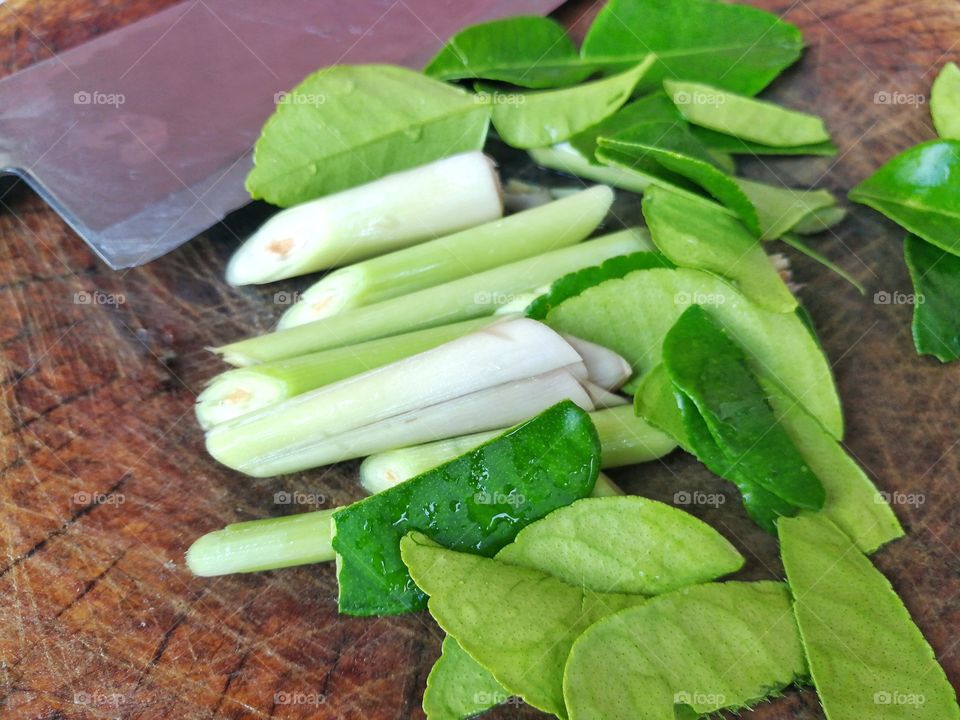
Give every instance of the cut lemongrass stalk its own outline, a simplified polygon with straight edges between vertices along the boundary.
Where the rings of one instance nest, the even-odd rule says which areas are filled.
[[[529,292],[571,272],[598,264],[614,256],[629,254],[646,248],[648,241],[645,231],[631,229],[584,242],[379,303],[362,307],[299,326],[236,342],[214,349],[231,365],[246,366],[291,357],[473,318],[487,316],[519,294]]]
[[[630,404],[629,400],[623,396],[609,391],[602,387],[588,380],[581,382],[585,390],[590,397],[595,407],[599,409],[608,409]]]
[[[605,186],[599,186],[549,204],[342,268],[329,274],[305,291],[300,301],[287,310],[279,324],[280,328],[291,327],[332,315],[348,309],[376,303],[575,244],[588,236],[605,217],[613,201],[613,191]]]
[[[331,542],[332,532],[331,517],[336,508],[289,516],[257,520],[232,524],[198,538],[186,552],[186,563],[193,574],[204,577],[253,572],[330,561],[335,557]]]
[[[234,469],[252,476],[263,477],[305,470],[393,449],[460,435],[507,427],[530,418],[566,398],[588,411],[593,409],[592,402],[576,378],[567,369],[559,369],[541,375],[488,388],[427,407],[420,408],[329,437],[309,437],[293,445],[287,445],[256,454],[237,444],[229,448],[218,448],[217,459]]]
[[[440,465],[473,449],[503,432],[503,428],[494,431],[447,439],[416,446],[411,446],[370,455],[360,466],[360,483],[368,493],[375,494]],[[601,462],[604,469],[650,461],[664,456],[676,448],[676,443],[667,435],[635,415],[632,406],[626,406],[591,412],[590,416],[597,430],[601,445]]]
[[[539,322],[522,318],[492,324],[478,331],[410,357],[308,392],[214,427],[207,435],[207,450],[217,459],[232,467],[243,466],[247,459],[278,452],[303,442],[315,442],[398,415],[430,406],[491,387],[568,367],[580,378],[585,378],[586,372],[579,355],[559,334]]]
[[[590,382],[606,390],[617,390],[632,376],[632,369],[629,363],[617,353],[602,346],[570,335],[564,335],[565,340],[580,354],[587,369]]]
[[[230,370],[212,379],[197,398],[196,413],[200,425],[206,430],[214,426],[329,384],[388,364],[435,347],[491,324],[500,319],[481,318],[391,337],[254,366]]]
[[[597,498],[604,497],[622,496],[626,493],[610,478],[601,471],[598,475],[591,497]]]
[[[442,159],[419,167],[389,175],[374,181],[281,211],[271,218],[235,252],[227,267],[226,279],[232,286],[269,282],[346,264],[411,245],[500,217],[502,210],[499,182],[494,163],[480,152],[470,152]]]

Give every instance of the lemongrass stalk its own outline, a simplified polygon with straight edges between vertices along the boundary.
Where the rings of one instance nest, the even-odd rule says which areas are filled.
[[[586,373],[580,357],[560,335],[542,323],[523,318],[498,323],[413,356],[314,390],[214,427],[207,435],[207,449],[214,457],[233,468],[247,459],[277,452],[305,441],[315,442],[398,415],[434,405],[487,388],[545,373],[563,367],[569,367],[585,379]]]
[[[599,473],[593,490],[590,496],[595,498],[621,496],[625,495],[625,492],[608,476],[601,472]]]
[[[280,321],[279,328],[291,327],[332,315],[348,309],[376,303],[577,243],[587,237],[605,217],[613,201],[613,191],[607,186],[598,186],[569,197],[450,235],[348,266],[330,273],[304,292],[300,301],[287,310]]]
[[[702,201],[704,197],[680,187],[674,183],[636,169],[617,165],[602,165],[583,155],[567,142],[552,146],[528,150],[530,156],[538,165],[614,187],[641,194],[652,185],[659,185],[667,188],[676,193]]]
[[[565,369],[558,369],[538,376],[491,387],[427,407],[421,408],[328,437],[309,437],[298,442],[255,453],[239,444],[217,448],[211,451],[217,459],[235,470],[257,477],[263,477],[304,470],[356,458],[399,447],[414,445],[454,436],[510,426],[534,416],[560,401],[569,399],[587,411],[594,409],[592,403],[577,378]]]
[[[530,156],[538,165],[582,178],[641,194],[652,184],[653,179],[640,171],[632,171],[617,167],[602,165],[582,155],[570,143],[562,143],[552,146],[528,150]]]
[[[331,543],[332,531],[331,515],[339,508],[334,508],[290,516],[257,520],[232,524],[198,538],[186,552],[186,563],[194,575],[206,577],[268,570],[333,560],[335,556]]]
[[[606,390],[617,390],[632,376],[632,369],[629,363],[617,353],[602,346],[570,335],[564,335],[565,340],[580,354],[586,367],[589,381]]]
[[[416,446],[411,446],[370,455],[360,465],[360,481],[364,489],[373,495],[444,463],[473,449],[502,433],[503,429],[453,438]],[[634,414],[632,407],[628,406],[599,410],[590,413],[601,443],[601,463],[604,469],[646,462],[662,457],[675,449],[676,443],[667,435]]]
[[[230,370],[214,377],[197,398],[196,413],[200,426],[207,430],[217,425],[315,389],[433,348],[486,326],[501,319],[479,318],[344,347],[254,366]]]
[[[470,152],[442,159],[281,211],[271,218],[233,254],[226,271],[227,282],[233,285],[265,283],[350,263],[490,221],[503,214],[499,183],[494,163],[480,152]]]
[[[649,241],[644,230],[630,229],[523,260],[386,301],[362,307],[299,326],[236,342],[214,349],[230,364],[244,366],[296,356],[420,329],[489,315],[521,293],[529,292],[573,271],[599,264],[612,257],[643,250]]]

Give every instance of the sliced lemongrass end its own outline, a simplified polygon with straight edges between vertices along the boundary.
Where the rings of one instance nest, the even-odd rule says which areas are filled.
[[[364,285],[364,274],[358,266],[348,266],[331,272],[305,291],[298,302],[288,308],[278,322],[278,329],[292,327],[328,317],[363,304],[361,296]]]
[[[284,383],[264,375],[239,369],[226,372],[215,378],[197,397],[195,409],[197,419],[203,429],[207,430],[221,423],[229,421],[286,399],[287,395]]]
[[[308,248],[326,245],[331,239],[333,231],[326,207],[321,200],[283,210],[272,217],[234,252],[226,266],[225,277],[228,284],[236,286],[265,283],[298,275]]]
[[[231,285],[240,285],[269,282],[354,262],[502,217],[503,209],[499,180],[494,163],[480,152],[470,152],[442,159],[284,210],[271,218],[235,252],[228,265],[226,276]]]
[[[207,577],[238,573],[245,573],[331,561],[335,556],[331,542],[332,524],[331,517],[337,508],[277,518],[270,518],[233,524],[198,538],[186,552],[186,564],[194,575]]]
[[[593,490],[590,496],[596,498],[603,497],[622,496],[627,494],[608,476],[601,472],[599,473]]]
[[[606,390],[615,390],[621,387],[632,375],[632,369],[630,365],[625,359],[615,352],[597,344],[569,335],[563,335],[567,341],[581,357],[586,366],[590,382]]]

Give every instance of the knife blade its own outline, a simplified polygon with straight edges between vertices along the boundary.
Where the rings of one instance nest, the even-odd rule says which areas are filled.
[[[0,80],[0,173],[20,176],[114,269],[136,266],[166,254],[250,201],[242,183],[251,166],[251,147],[282,94],[315,69],[334,64],[385,62],[420,68],[452,33],[470,24],[514,14],[548,14],[563,0],[271,0],[189,0],[102,36]]]

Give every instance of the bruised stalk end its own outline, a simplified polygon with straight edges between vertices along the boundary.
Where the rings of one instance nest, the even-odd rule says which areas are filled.
[[[503,211],[499,180],[493,162],[479,151],[446,158],[281,211],[271,218],[235,252],[227,267],[226,279],[232,286],[265,283],[349,263],[408,246],[500,217]]]

